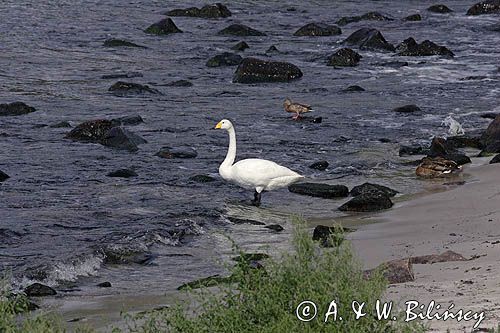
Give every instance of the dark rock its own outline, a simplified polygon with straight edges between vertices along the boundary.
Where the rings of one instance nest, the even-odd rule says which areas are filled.
[[[196,175],[191,177],[190,176],[189,180],[192,181],[200,183],[206,183],[215,181],[216,179],[207,175]]]
[[[104,282],[97,284],[97,287],[105,288],[109,288],[113,286],[112,285],[109,281],[105,281],[107,282]]]
[[[489,113],[484,113],[480,115],[481,118],[488,119],[495,119],[499,114],[500,113],[491,112],[487,112]]]
[[[393,19],[389,17],[387,17],[378,12],[368,12],[363,15],[359,16],[345,17],[343,17],[336,22],[339,25],[345,25],[350,23],[357,22],[364,20],[383,21],[392,21]]]
[[[422,16],[419,14],[413,14],[408,16],[404,18],[403,17],[403,21],[420,21],[422,20]]]
[[[266,54],[279,53],[280,53],[280,52],[277,48],[276,46],[272,45],[266,50]]]
[[[310,165],[309,168],[318,170],[323,171],[327,169],[329,165],[330,164],[326,161],[319,161]]]
[[[485,0],[487,1],[480,2],[470,7],[466,14],[467,15],[473,15],[492,14],[496,14],[500,13],[500,0]]]
[[[387,209],[393,206],[392,202],[388,196],[381,192],[367,192],[354,197],[354,198],[340,206],[338,210],[343,211],[368,212],[377,211]]]
[[[137,177],[138,175],[135,171],[128,169],[120,169],[115,171],[114,171],[107,174],[108,177],[129,178],[132,177]]]
[[[312,123],[318,123],[316,124],[322,123],[322,117],[315,117],[314,119],[313,117]]]
[[[422,155],[427,155],[429,151],[429,149],[422,146],[401,146],[399,150],[399,156],[403,156]]]
[[[128,78],[143,77],[143,74],[138,72],[130,72],[128,73],[123,73],[111,74],[103,75],[102,74],[101,79],[115,79]]]
[[[226,18],[231,16],[230,10],[224,5],[220,3],[216,3],[214,4],[206,5],[201,8],[193,7],[188,8],[184,9],[176,9],[166,12],[165,15],[170,16],[183,16],[188,17],[211,18]]]
[[[138,150],[138,145],[145,143],[147,143],[147,141],[141,137],[121,127],[113,127],[106,133],[104,137],[100,142],[102,145],[121,150],[136,151]]]
[[[493,154],[500,153],[500,115],[498,115],[489,125],[488,127],[481,137],[481,141],[484,147],[485,147],[481,153],[484,157],[486,153],[487,154]]]
[[[79,125],[69,132],[64,138],[70,139],[76,141],[89,142],[98,143],[105,137],[107,132],[113,127],[112,121],[108,120],[90,120],[92,121],[87,121]]]
[[[238,224],[243,224],[260,225],[265,225],[265,223],[258,221],[247,219],[243,219],[232,217],[227,217],[227,219],[233,223]]]
[[[299,183],[288,186],[289,192],[316,197],[327,198],[332,198],[347,197],[349,192],[348,188],[343,185],[332,185],[316,183]]]
[[[240,55],[233,53],[227,52],[223,52],[225,53],[219,54],[209,59],[206,64],[207,67],[234,66],[239,65],[243,59]]]
[[[409,66],[409,63],[405,61],[389,61],[391,62],[377,63],[378,67],[379,66],[396,68],[400,68],[402,67]]]
[[[193,148],[189,147],[176,148],[166,147],[162,147],[159,152],[154,155],[156,156],[167,159],[180,158],[193,158],[197,157],[197,153]]]
[[[147,85],[143,85],[135,83],[126,82],[118,81],[107,90],[118,96],[124,96],[130,94],[142,94],[146,93],[155,94],[159,94],[158,90],[151,88]]]
[[[438,55],[448,57],[454,57],[454,53],[446,47],[438,45],[428,40],[424,40],[423,42],[419,44],[411,37],[410,37],[397,46],[396,50],[400,56],[429,56]]]
[[[70,128],[72,127],[70,123],[66,121],[64,121],[57,123],[49,126],[52,128]]]
[[[342,48],[334,53],[333,55],[329,57],[327,65],[329,66],[342,67],[350,67],[357,66],[362,57],[361,55],[351,49],[347,48]]]
[[[396,50],[393,45],[387,42],[379,30],[370,28],[361,28],[350,35],[344,42],[345,44],[359,47],[361,49],[375,50],[390,51],[392,52]]]
[[[353,85],[348,87],[343,90],[345,92],[361,92],[366,90],[360,86],[356,85]]]
[[[167,18],[153,24],[146,29],[145,30],[146,33],[150,34],[161,35],[165,35],[173,33],[182,33],[182,32],[175,24],[172,19],[168,18]]]
[[[297,30],[294,34],[294,36],[327,36],[340,35],[342,32],[340,28],[336,26],[323,23],[310,23]]]
[[[178,80],[166,84],[166,86],[177,87],[189,87],[194,86],[192,85],[194,84],[187,80]]]
[[[270,224],[272,225],[267,225],[263,227],[266,228],[276,232],[280,232],[284,230],[284,229],[281,225],[277,224]]]
[[[4,104],[0,104],[0,116],[15,116],[22,115],[34,112],[36,111],[36,109],[22,102],[11,102],[13,103]]]
[[[394,260],[384,263],[379,266],[379,269],[382,269],[383,274],[390,284],[410,282],[414,281],[414,275],[412,265],[410,259],[397,259],[399,260]],[[369,270],[365,272],[365,276],[369,278],[375,270]]]
[[[438,13],[442,14],[454,12],[453,11],[445,5],[439,4],[436,5],[433,5],[427,8],[427,10],[434,13]]]
[[[493,164],[500,163],[500,154],[498,154],[494,156],[493,159],[490,160],[489,164]],[[0,173],[0,182],[1,180],[1,171]]]
[[[221,276],[217,274],[218,275],[213,275],[206,278],[199,279],[188,283],[186,283],[178,287],[177,290],[194,289],[210,287],[222,284],[234,282],[234,278],[230,277],[232,276],[227,277]]]
[[[240,262],[260,261],[266,259],[268,259],[270,256],[264,253],[242,253],[241,255],[232,258],[233,261]]]
[[[355,196],[376,192],[381,193],[389,197],[393,197],[399,192],[388,187],[381,185],[369,183],[364,183],[364,184],[357,186],[353,187],[350,193],[351,196]]]
[[[103,45],[106,47],[128,47],[147,48],[129,41],[118,39],[109,39],[105,41]]]
[[[265,61],[253,58],[244,58],[236,70],[233,78],[233,82],[238,83],[248,83],[271,82],[285,82],[303,77],[302,71],[296,66],[290,63],[271,61]]]
[[[29,286],[24,290],[25,294],[29,297],[35,297],[52,296],[57,294],[57,292],[52,288],[48,286],[44,285],[40,283],[34,283]]]
[[[133,116],[125,116],[117,118],[111,119],[113,126],[134,125],[137,125],[144,122],[142,117],[140,115],[137,115]]]
[[[446,141],[446,145],[451,148],[453,149],[462,148],[468,147],[478,149],[482,149],[483,147],[480,136],[477,136],[466,134],[465,135],[453,136],[447,138]]]
[[[441,157],[445,159],[453,161],[459,165],[467,164],[471,162],[470,158],[458,152],[453,146],[448,143],[446,139],[437,137],[435,137],[432,141],[429,149],[428,156],[433,158],[436,157]]]
[[[231,47],[232,50],[241,51],[243,51],[249,48],[249,45],[244,41],[242,41],[238,43]]]
[[[7,175],[7,174],[0,170],[0,182],[2,182],[9,178],[11,177]]]
[[[445,252],[438,255],[430,255],[418,256],[410,257],[409,259],[412,264],[431,264],[444,262],[461,261],[465,261],[469,260],[467,259],[461,255],[453,251],[449,250]]]
[[[407,113],[420,112],[421,110],[418,106],[411,104],[413,105],[406,105],[392,109],[393,112],[403,113]]]
[[[266,36],[266,34],[242,24],[233,24],[229,26],[218,32],[218,35],[224,35],[243,36]]]
[[[150,265],[152,260],[156,257],[153,254],[132,248],[126,248],[120,247],[108,246],[102,250],[105,256],[104,262],[108,265],[138,264],[141,265]]]
[[[321,246],[326,247],[335,247],[340,246],[344,238],[344,233],[353,231],[352,229],[344,228],[341,226],[328,227],[328,226],[319,225],[314,228],[312,239],[320,242]]]

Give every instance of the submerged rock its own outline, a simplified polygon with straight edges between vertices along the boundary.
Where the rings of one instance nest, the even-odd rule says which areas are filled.
[[[365,276],[370,277],[372,273],[378,269],[382,269],[383,275],[387,280],[390,284],[410,282],[414,281],[415,278],[411,261],[407,258],[408,259],[400,259],[394,260],[381,264],[377,269],[365,271]]]
[[[122,150],[134,151],[138,151],[138,145],[143,144],[148,142],[141,137],[121,127],[113,127],[108,131],[104,137],[100,142],[102,145]]]
[[[454,57],[454,53],[446,47],[438,45],[428,40],[424,40],[423,42],[419,44],[411,37],[410,37],[397,46],[396,50],[400,56],[430,56],[437,55],[449,57]]]
[[[219,54],[209,59],[206,64],[207,67],[234,66],[239,65],[243,59],[240,55],[233,53],[227,52],[223,52],[225,53]]]
[[[369,12],[359,16],[343,17],[336,22],[339,25],[345,25],[350,23],[357,22],[364,20],[385,21],[392,21],[393,19],[389,17],[385,16],[378,12]]]
[[[40,283],[34,283],[29,286],[24,290],[25,294],[29,297],[35,297],[52,296],[57,294],[57,292],[52,288],[48,286],[44,285]]]
[[[333,55],[329,57],[327,65],[329,66],[342,67],[350,67],[357,66],[362,57],[361,55],[351,49],[347,48],[342,48],[334,53]]]
[[[115,171],[114,171],[107,174],[108,177],[129,178],[132,177],[137,177],[138,175],[135,171],[128,169],[120,169]]]
[[[422,16],[419,14],[413,14],[408,16],[404,18],[403,17],[403,21],[420,21],[422,20]]]
[[[193,158],[197,157],[197,153],[193,148],[189,147],[176,148],[166,147],[162,147],[159,152],[154,155],[156,156],[167,159],[180,158]]]
[[[70,123],[66,121],[61,121],[63,122],[56,123],[49,126],[51,128],[70,128],[72,127]]]
[[[0,116],[15,116],[22,115],[34,112],[36,111],[36,109],[22,102],[11,102],[13,103],[1,104],[0,105]]]
[[[480,2],[470,7],[466,14],[467,15],[475,15],[492,14],[496,14],[500,13],[500,0],[489,0],[481,2]]]
[[[388,195],[382,192],[372,191],[374,192],[367,192],[359,194],[349,201],[340,206],[339,209],[341,211],[366,212],[370,212],[382,210],[390,208],[394,205],[393,204]]]
[[[143,77],[143,74],[138,72],[130,72],[129,73],[125,73],[109,74],[103,75],[102,74],[101,79],[115,79],[128,78]]]
[[[233,78],[233,82],[238,83],[249,83],[272,82],[285,82],[300,78],[303,76],[302,71],[296,66],[290,63],[285,62],[265,61],[254,58],[244,58],[236,70]]]
[[[294,36],[327,36],[340,35],[342,32],[340,28],[336,26],[323,23],[310,23],[298,29],[294,34]]]
[[[422,110],[416,105],[412,104],[410,105],[406,105],[392,109],[393,112],[404,113],[408,113],[419,112]]]
[[[434,13],[438,13],[442,14],[454,12],[450,8],[445,5],[441,4],[436,4],[438,5],[433,5],[427,8],[427,10]]]
[[[239,51],[243,51],[249,48],[249,45],[244,41],[240,41],[242,42],[239,42],[230,48],[233,50]]]
[[[275,45],[271,45],[266,51],[265,53],[267,54],[280,53],[281,53],[277,48]]]
[[[284,229],[281,225],[277,224],[270,224],[272,225],[268,225],[264,226],[264,228],[269,229],[276,232],[280,232],[284,230]]]
[[[176,80],[178,81],[173,81],[166,84],[165,84],[166,86],[177,87],[190,87],[194,84],[187,80]]]
[[[107,281],[97,284],[97,287],[105,288],[109,288],[113,286],[112,285],[109,281]]]
[[[146,93],[155,94],[159,94],[160,92],[158,90],[151,88],[147,85],[143,85],[135,83],[126,82],[118,81],[109,88],[108,91],[112,92],[114,95],[122,97],[131,94],[142,94]]]
[[[7,174],[0,170],[0,182],[2,182],[9,178],[11,177],[7,175]]]
[[[362,49],[374,50],[389,51],[393,52],[395,49],[393,45],[387,42],[379,30],[370,28],[361,28],[350,35],[344,42],[345,44],[350,45],[356,46]]]
[[[329,163],[328,162],[323,160],[324,161],[319,161],[314,163],[309,166],[309,168],[318,170],[323,171],[327,169],[329,165]]]
[[[243,36],[266,36],[266,34],[242,24],[233,24],[229,26],[218,32],[218,35],[224,35]]]
[[[289,191],[294,193],[316,197],[327,198],[334,198],[347,197],[349,192],[348,188],[343,185],[334,185],[315,183],[300,183],[296,184],[293,184],[288,187]]]
[[[106,47],[130,47],[143,48],[147,48],[144,46],[142,46],[129,41],[124,40],[120,39],[108,39],[102,44]]]
[[[149,34],[162,35],[167,35],[173,33],[182,33],[182,29],[181,31],[175,24],[172,19],[168,18],[164,19],[162,19],[162,20],[153,24],[147,28],[143,31]]]
[[[111,120],[113,125],[115,126],[130,125],[137,125],[144,122],[143,118],[139,115],[134,115],[136,116],[125,116],[117,118],[115,118]]]
[[[493,164],[500,163],[500,154],[498,154],[494,156],[493,159],[490,160],[489,164]],[[1,171],[0,173],[0,182],[1,180]]]
[[[192,181],[200,183],[205,183],[212,182],[216,181],[216,179],[210,176],[206,175],[196,175],[191,177],[190,176],[189,180]]]
[[[404,156],[423,155],[427,155],[429,151],[429,149],[425,147],[421,146],[406,146],[402,145],[399,150],[399,155],[400,157]]]
[[[375,65],[386,67],[398,68],[403,67],[409,66],[409,63],[405,61],[390,61],[388,62],[378,63]]]
[[[177,9],[171,10],[165,13],[165,15],[170,16],[183,16],[188,17],[211,18],[226,18],[232,15],[229,9],[224,5],[220,3],[216,3],[214,4],[206,5],[201,8],[193,7],[188,8],[184,9]]]
[[[353,86],[349,86],[342,91],[347,92],[362,92],[366,90],[360,86],[356,85],[351,85]]]
[[[353,187],[349,194],[352,196],[357,196],[365,194],[373,193],[374,192],[381,193],[389,197],[393,197],[397,194],[399,193],[399,192],[388,187],[381,185],[370,183],[366,183]]]

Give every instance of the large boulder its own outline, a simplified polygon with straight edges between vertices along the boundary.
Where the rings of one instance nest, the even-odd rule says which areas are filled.
[[[25,294],[29,297],[35,297],[52,296],[57,294],[57,292],[52,288],[48,286],[44,285],[40,283],[33,283],[24,290]]]
[[[399,44],[396,48],[396,50],[400,56],[429,56],[438,55],[448,57],[454,57],[454,53],[446,47],[433,43],[432,41],[426,40],[419,44],[416,42],[414,38],[410,37]]]
[[[327,65],[329,66],[342,67],[350,67],[357,66],[362,57],[361,55],[349,48],[342,48],[329,57]]]
[[[13,103],[1,104],[0,105],[0,116],[15,116],[22,115],[34,112],[36,111],[36,109],[22,102],[11,102]]]
[[[11,177],[7,175],[7,174],[0,170],[0,182],[2,182],[9,178]]]
[[[428,156],[433,158],[436,157],[441,157],[445,159],[453,161],[459,165],[467,164],[471,162],[470,158],[463,154],[462,154],[455,149],[455,147],[449,144],[446,139],[438,137],[434,137],[429,148]]]
[[[206,64],[207,67],[212,67],[231,66],[235,66],[240,64],[243,58],[239,55],[234,53],[227,52],[223,52],[225,53],[219,54],[209,59]]]
[[[224,35],[243,36],[266,36],[266,34],[242,24],[233,24],[218,32],[218,35]]]
[[[172,19],[168,18],[164,19],[162,19],[162,20],[153,24],[147,28],[143,31],[149,34],[160,35],[167,35],[173,33],[182,33],[182,29],[181,31],[175,24]]]
[[[481,2],[480,2],[476,4],[469,8],[468,12],[467,10],[467,15],[473,15],[492,14],[496,14],[500,13],[500,0],[489,0]]]
[[[159,91],[146,85],[136,84],[138,83],[132,83],[128,82],[118,81],[109,88],[108,91],[112,92],[114,95],[122,97],[128,95],[142,94],[146,93],[153,94],[159,94]]]
[[[350,35],[344,42],[345,44],[359,47],[361,49],[389,51],[393,52],[395,49],[393,45],[387,42],[379,30],[370,28],[361,28]]]
[[[361,185],[356,186],[351,189],[350,194],[352,196],[357,196],[376,192],[381,193],[389,197],[393,197],[399,192],[388,187],[381,185],[366,182]]]
[[[436,13],[442,14],[454,12],[450,8],[445,5],[441,4],[436,4],[438,5],[433,5],[427,8],[427,10],[431,12]]]
[[[377,211],[386,209],[391,208],[393,204],[389,196],[384,193],[377,191],[372,191],[370,192],[366,192],[356,196],[352,199],[341,206],[339,208],[340,211],[367,212]]]
[[[481,153],[484,156],[488,154],[493,154],[500,153],[500,115],[497,115],[495,119],[491,123],[481,137],[481,141],[484,146],[485,147]]]
[[[342,32],[340,28],[336,26],[323,23],[310,23],[297,30],[294,34],[294,36],[327,36],[340,35]]]
[[[108,39],[102,44],[106,47],[129,47],[146,48],[146,47],[136,44],[132,42],[120,39]]]
[[[236,70],[233,78],[233,82],[238,83],[248,83],[271,82],[286,82],[303,77],[302,71],[296,66],[290,63],[285,62],[265,61],[254,58],[244,58]]]
[[[216,3],[214,4],[206,5],[201,8],[193,7],[188,8],[184,9],[177,9],[171,10],[165,13],[165,15],[170,16],[184,16],[188,17],[211,18],[226,18],[232,15],[229,9],[224,5],[220,3]]]
[[[334,198],[347,197],[349,192],[348,188],[343,185],[334,185],[315,183],[299,183],[297,184],[293,184],[288,187],[290,192],[309,196],[325,198]]]
[[[350,23],[357,22],[364,20],[383,21],[392,21],[393,19],[389,17],[385,16],[378,12],[369,12],[359,16],[343,17],[336,22],[339,25],[345,25]]]

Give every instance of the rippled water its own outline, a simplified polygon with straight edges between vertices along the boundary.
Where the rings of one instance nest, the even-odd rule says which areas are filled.
[[[205,184],[191,183],[188,178],[199,173],[217,176],[218,165],[224,158],[227,146],[227,133],[209,130],[222,118],[232,118],[236,124],[239,158],[265,156],[316,180],[353,186],[368,179],[391,186],[405,193],[419,192],[425,184],[415,180],[412,166],[405,166],[396,154],[401,143],[427,142],[431,137],[447,133],[441,122],[451,112],[467,130],[486,127],[488,121],[477,116],[482,112],[499,111],[499,34],[485,28],[498,21],[498,16],[468,17],[464,15],[472,1],[455,1],[449,4],[456,11],[449,15],[428,14],[425,10],[432,1],[316,1],[311,3],[267,1],[238,1],[227,4],[234,16],[224,19],[173,18],[183,33],[160,37],[142,33],[147,26],[161,19],[166,9],[203,5],[197,2],[155,1],[5,1],[0,2],[0,103],[19,100],[37,108],[37,112],[24,116],[0,118],[0,169],[12,177],[0,185],[0,269],[13,275],[18,286],[36,279],[54,285],[84,288],[106,278],[117,287],[110,292],[173,288],[181,281],[218,271],[213,264],[230,245],[221,233],[236,233],[240,241],[251,247],[257,242],[283,244],[288,234],[272,234],[258,226],[230,224],[225,216],[249,217],[269,223],[277,221],[286,226],[290,212],[312,217],[338,216],[339,202],[298,196],[284,190],[265,194],[260,211],[241,202],[252,194],[221,181]],[[393,45],[411,36],[422,42],[425,38],[448,47],[456,54],[455,59],[395,57],[387,53],[360,51],[364,59],[357,68],[337,69],[326,67],[324,57],[332,53],[349,34],[363,26],[376,27]],[[204,64],[209,57],[226,50],[242,39],[251,46],[244,55],[292,62],[301,68],[305,77],[291,83],[244,85],[231,83],[235,67],[208,68]],[[45,127],[65,120],[74,125],[90,119],[115,117],[140,114],[146,123],[129,128],[149,141],[136,153],[117,151],[99,145],[71,142],[63,138],[68,129]],[[344,26],[342,36],[315,38],[291,36],[296,29],[311,21],[335,22],[339,17],[376,10],[397,19],[389,22],[364,21]],[[103,75],[138,72],[143,76],[124,80],[148,85],[160,90],[163,94],[117,97],[106,91],[117,79],[101,79]],[[313,105],[316,116],[324,117],[321,124],[291,121],[282,109],[282,100],[288,96]],[[105,265],[102,248],[136,251],[146,257],[140,264]],[[234,22],[243,23],[267,33],[267,37],[217,37],[216,32]],[[195,148],[199,155],[196,159],[163,160],[153,155],[163,146]],[[147,49],[102,47],[107,38],[123,38],[148,47]],[[139,177],[126,180],[106,177],[107,172],[126,167],[135,169]],[[395,107],[413,103],[423,108],[423,114],[403,115],[389,111]],[[324,172],[308,169],[308,165],[324,158],[331,166]],[[411,65],[395,69],[378,65],[391,60],[407,60]],[[420,11],[425,19],[421,22],[403,22],[398,19]],[[182,79],[192,81],[193,87],[168,87],[163,84]],[[341,90],[354,83],[367,89],[360,93],[345,93]],[[269,56],[264,53],[273,44],[282,52]],[[462,80],[471,76],[484,77],[476,80]]]

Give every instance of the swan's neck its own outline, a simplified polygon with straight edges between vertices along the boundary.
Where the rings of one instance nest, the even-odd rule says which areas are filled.
[[[234,128],[230,128],[228,131],[229,135],[229,146],[227,154],[225,159],[221,165],[221,167],[226,168],[231,167],[233,164],[235,160],[236,152],[236,137]]]

